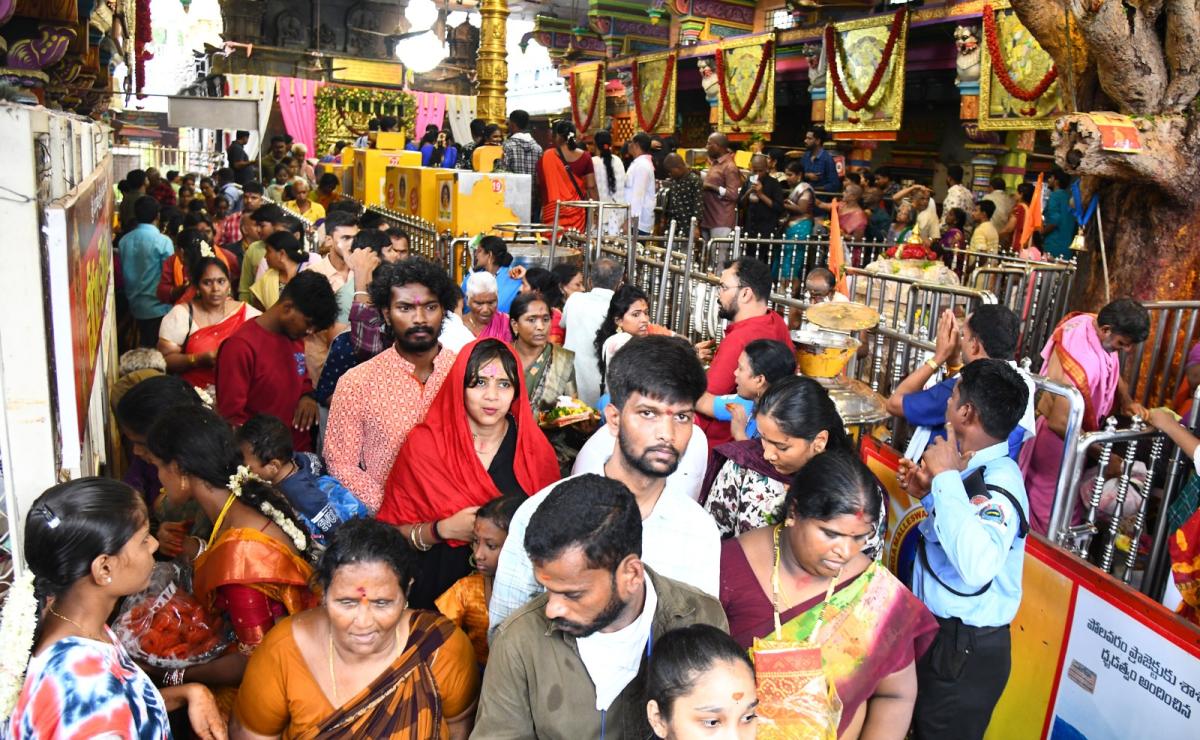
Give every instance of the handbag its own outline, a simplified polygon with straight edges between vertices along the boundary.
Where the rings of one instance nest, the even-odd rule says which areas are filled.
[[[774,566],[772,578],[775,630],[772,637],[754,639],[751,654],[755,667],[759,722],[756,737],[760,740],[785,740],[797,738],[809,738],[813,740],[836,740],[843,707],[833,682],[824,672],[821,648],[818,637],[837,583],[837,577],[832,578],[813,629],[806,641],[783,640],[779,606],[780,581],[779,576],[780,551],[779,540],[781,526],[776,526],[774,533]]]

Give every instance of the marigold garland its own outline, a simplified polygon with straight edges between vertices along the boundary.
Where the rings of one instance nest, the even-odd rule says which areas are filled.
[[[605,75],[603,65],[597,68],[592,99],[588,111],[586,121],[579,115],[576,83],[577,71],[570,74],[568,80],[572,115],[578,132],[582,134],[589,130],[594,118],[597,102],[601,95],[601,88],[603,84]]]
[[[1043,95],[1049,87],[1056,80],[1058,73],[1057,66],[1053,65],[1039,83],[1031,90],[1022,89],[1012,78],[1007,69],[1007,64],[1003,57],[998,43],[994,10],[989,3],[983,7],[983,23],[986,41],[991,61],[991,68],[1004,89],[1013,97],[1026,102],[1033,102]]]
[[[870,82],[860,97],[852,100],[846,89],[840,74],[838,62],[839,58],[846,55],[834,26],[829,24],[825,29],[825,44],[828,66],[830,70],[834,88],[838,98],[847,109],[856,112],[862,110],[868,103],[882,81],[884,72],[888,69],[893,51],[903,25],[906,9],[901,7],[894,15],[888,37],[879,62]]]
[[[643,117],[640,97],[641,93],[638,69],[639,63],[635,60],[632,66],[632,79],[633,95],[635,111],[640,130],[649,133],[655,131],[660,119],[667,95],[670,87],[669,82],[673,73],[676,59],[675,54],[671,53],[667,57],[661,92],[653,114],[649,122]]]
[[[729,97],[727,88],[724,59],[724,50],[718,47],[715,54],[716,70],[721,101],[726,114],[730,120],[736,123],[745,119],[756,100],[758,92],[765,74],[766,67],[768,60],[773,58],[772,55],[774,40],[770,39],[765,43],[754,81],[743,106],[735,112]]]

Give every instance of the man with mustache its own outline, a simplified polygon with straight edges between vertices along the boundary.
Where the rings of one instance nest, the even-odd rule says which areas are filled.
[[[345,373],[338,382],[331,401],[324,453],[330,472],[373,512],[377,511],[382,501],[385,483],[399,449],[411,429],[421,421],[453,365],[456,353],[441,346],[438,337],[446,313],[453,310],[458,291],[442,267],[421,258],[413,258],[381,265],[374,271],[368,288],[371,302],[379,311],[394,340],[393,346]]]
[[[574,474],[597,474],[620,482],[633,493],[639,508],[644,534],[642,559],[659,573],[715,596],[719,585],[720,537],[714,520],[688,495],[688,477],[674,475],[694,430],[695,403],[705,389],[705,375],[692,345],[679,337],[651,336],[632,339],[614,356],[607,372],[611,403],[603,410],[607,426],[618,436],[615,448],[607,460],[589,460],[575,467]],[[525,533],[540,505],[557,494],[558,483],[533,496],[518,509],[509,527],[509,535],[501,551],[489,609],[492,630],[543,589],[524,544]]]
[[[528,529],[516,540],[532,561],[537,580],[547,591],[516,611],[494,634],[473,737],[494,740],[538,737],[586,740],[604,738],[640,738],[650,736],[645,705],[645,667],[658,639],[667,632],[698,623],[729,629],[720,604],[708,594],[662,575],[642,560],[643,540],[653,536],[642,517],[641,502],[618,479],[588,473],[562,481],[528,521]],[[641,459],[649,466],[670,456],[647,452]]]

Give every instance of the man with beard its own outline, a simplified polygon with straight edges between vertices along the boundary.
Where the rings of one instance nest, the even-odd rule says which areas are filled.
[[[275,416],[291,427],[295,452],[307,452],[313,449],[313,429],[319,414],[305,360],[304,339],[312,333],[321,331],[332,325],[337,315],[337,304],[328,280],[316,273],[301,272],[288,283],[275,303],[261,315],[244,323],[221,345],[216,367],[217,411],[236,428],[259,413]]]
[[[662,574],[716,596],[719,584],[720,536],[714,521],[688,494],[688,478],[674,475],[694,430],[693,420],[696,401],[704,391],[705,375],[694,348],[679,337],[652,336],[632,339],[614,356],[607,372],[611,401],[603,411],[609,430],[615,433],[618,442],[608,459],[593,459],[575,467],[576,476],[595,473],[619,482],[635,495],[644,531],[643,560]],[[558,482],[531,497],[518,509],[509,527],[509,535],[500,554],[489,609],[490,623],[493,629],[542,590],[524,543],[526,529],[532,530],[531,518],[543,503],[557,494]]]
[[[768,307],[767,302],[770,293],[771,275],[769,267],[757,259],[744,257],[726,263],[718,288],[719,317],[730,322],[711,362],[707,377],[707,394],[698,407],[703,414],[697,422],[705,432],[711,449],[732,439],[728,422],[711,419],[712,398],[733,393],[736,389],[735,373],[739,357],[747,344],[758,339],[777,340],[791,347],[789,331],[782,317]]]
[[[618,480],[588,473],[561,482],[528,521],[528,529],[518,537],[511,529],[506,544],[515,540],[529,555],[538,581],[547,591],[519,609],[495,632],[472,737],[499,740],[510,738],[639,738],[651,736],[645,709],[645,670],[656,640],[668,632],[697,623],[729,629],[719,602],[701,591],[660,574],[642,559],[644,530],[647,540],[654,536],[642,519],[642,502]]]
[[[399,449],[412,428],[421,421],[449,373],[456,354],[440,345],[438,338],[445,313],[454,309],[457,290],[442,267],[421,258],[411,258],[393,264],[383,263],[374,272],[369,285],[370,298],[394,337],[393,347],[354,367],[341,377],[332,396],[323,453],[331,473],[374,513],[382,502],[385,483]]]

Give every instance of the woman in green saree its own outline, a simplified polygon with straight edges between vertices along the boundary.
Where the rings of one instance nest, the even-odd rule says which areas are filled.
[[[512,345],[522,365],[526,391],[535,415],[553,409],[561,396],[577,398],[574,365],[574,353],[550,341],[552,317],[548,301],[538,292],[530,291],[518,295],[511,305],[509,315],[514,340]],[[572,427],[542,430],[554,448],[562,471],[567,474],[586,437]]]

